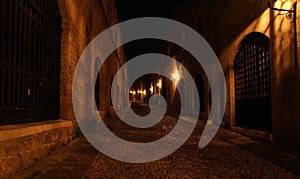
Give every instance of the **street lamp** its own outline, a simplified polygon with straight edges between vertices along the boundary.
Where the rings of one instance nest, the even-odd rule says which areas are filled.
[[[160,90],[162,87],[162,79],[159,79],[158,84],[157,82],[157,86]]]
[[[178,71],[177,70],[172,74],[172,78],[175,84],[176,86],[179,80],[180,80],[180,76]]]
[[[155,91],[154,90],[152,83],[151,86],[149,90],[150,90],[151,94]]]

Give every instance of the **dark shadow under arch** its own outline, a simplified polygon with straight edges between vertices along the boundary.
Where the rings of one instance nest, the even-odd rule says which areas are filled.
[[[204,82],[203,77],[199,74],[197,74],[195,82],[196,82],[196,84],[199,95],[200,108],[199,109],[195,109],[195,111],[205,112],[205,101]]]

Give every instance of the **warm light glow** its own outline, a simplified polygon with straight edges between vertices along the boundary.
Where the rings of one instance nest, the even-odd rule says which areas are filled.
[[[157,82],[157,86],[158,88],[162,88],[162,79],[159,79],[158,84]]]
[[[274,7],[279,9],[283,9],[292,10],[293,6],[293,3],[295,3],[289,0],[278,0],[274,3]],[[278,13],[280,13],[279,11]]]
[[[175,82],[176,83],[180,80],[180,76],[177,70],[176,73],[175,71],[172,75],[172,78]]]
[[[146,95],[146,90],[144,88],[143,95]]]
[[[149,89],[152,94],[154,90],[153,87],[153,86],[152,83],[150,88],[151,89]]]
[[[130,91],[130,94],[135,95],[136,95],[136,91]]]

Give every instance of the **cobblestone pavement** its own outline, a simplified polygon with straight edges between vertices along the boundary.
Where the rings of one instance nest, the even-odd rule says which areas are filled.
[[[219,131],[217,135],[207,147],[203,149],[198,149],[198,144],[203,128],[203,124],[199,121],[193,133],[182,147],[172,154],[160,160],[148,163],[136,164],[121,162],[110,158],[100,153],[98,155],[86,173],[84,178],[299,178],[296,175],[253,153],[243,149],[232,143],[222,140],[222,130]],[[114,115],[105,120],[106,125],[117,135],[128,141],[143,142],[149,142],[160,138],[170,132],[176,123],[177,119],[171,116],[167,116],[158,124],[153,127],[146,130],[142,130],[131,127],[123,123]],[[146,111],[144,106],[136,109],[137,112]]]

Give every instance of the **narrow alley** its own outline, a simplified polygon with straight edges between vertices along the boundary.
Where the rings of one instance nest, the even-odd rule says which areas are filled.
[[[23,178],[163,178],[300,178],[300,46],[300,0],[115,0],[1,0],[0,6],[0,179]]]

